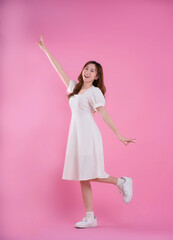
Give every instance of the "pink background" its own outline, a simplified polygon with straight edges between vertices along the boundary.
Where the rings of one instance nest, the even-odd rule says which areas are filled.
[[[1,127],[1,183],[0,187],[1,201],[1,239],[18,239],[104,239],[133,239],[171,239],[173,227],[173,195],[172,186],[173,152],[172,141],[173,119],[172,93],[173,83],[172,65],[173,47],[173,1],[118,1],[113,0],[97,1],[73,1],[67,0],[59,1],[11,1],[7,0],[0,3],[1,28]],[[122,136],[129,138],[136,138],[136,143],[126,146],[120,142],[108,125],[101,118],[99,113],[94,116],[102,135],[104,147],[105,165],[105,171],[114,177],[129,176],[133,178],[133,198],[129,205],[124,204],[116,185],[92,182],[94,212],[98,219],[99,228],[81,231],[73,227],[85,214],[79,181],[61,180],[71,114],[66,95],[66,87],[44,53],[36,44],[42,34],[48,48],[61,64],[71,79],[76,80],[85,62],[89,60],[95,60],[102,64],[104,72],[104,79],[107,91],[105,96],[106,102],[105,107]]]

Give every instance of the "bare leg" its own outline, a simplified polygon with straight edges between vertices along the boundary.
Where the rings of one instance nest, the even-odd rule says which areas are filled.
[[[106,183],[110,183],[116,185],[117,185],[117,180],[119,179],[112,176],[110,176],[106,178],[100,178],[90,179],[90,181],[102,182]]]
[[[110,176],[106,178],[97,178],[88,180],[80,181],[82,194],[83,199],[86,211],[93,211],[92,193],[92,190],[90,181],[100,182],[109,183],[116,185],[117,185],[117,178]]]
[[[80,181],[82,194],[83,199],[86,211],[93,211],[93,207],[92,196],[92,190],[91,186],[90,181],[86,180],[84,181]]]

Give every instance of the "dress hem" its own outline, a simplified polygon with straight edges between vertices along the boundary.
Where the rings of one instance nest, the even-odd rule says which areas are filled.
[[[108,176],[102,177],[95,177],[84,179],[78,179],[64,178],[60,178],[63,180],[67,180],[78,181],[91,180],[97,178],[107,178],[111,175],[108,174]]]

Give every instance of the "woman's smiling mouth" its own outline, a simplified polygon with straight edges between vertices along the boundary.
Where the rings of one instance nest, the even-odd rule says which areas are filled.
[[[84,77],[89,78],[89,77],[84,74]]]

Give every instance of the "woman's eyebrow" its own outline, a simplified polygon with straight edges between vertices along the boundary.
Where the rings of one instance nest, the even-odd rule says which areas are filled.
[[[92,68],[90,68],[94,70],[96,69]],[[88,67],[87,65],[86,67]]]
[[[94,70],[96,69],[92,68],[90,68]]]

